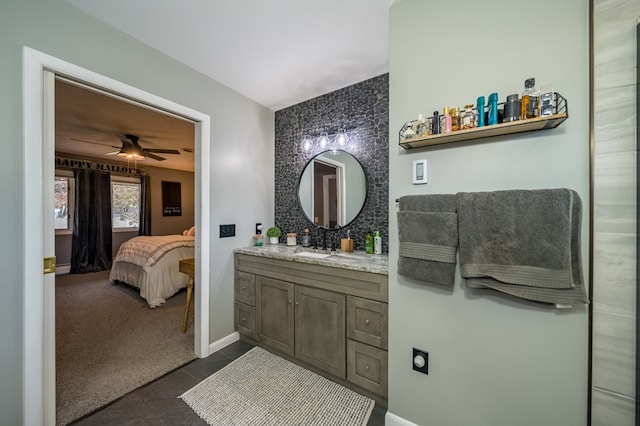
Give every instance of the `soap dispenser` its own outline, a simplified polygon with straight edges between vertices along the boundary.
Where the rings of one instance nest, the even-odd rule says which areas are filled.
[[[373,239],[370,228],[366,236],[365,245],[365,252],[368,254],[373,254],[374,250],[373,244],[374,245]]]
[[[375,232],[374,241],[374,253],[377,254],[382,254],[382,240],[379,231],[377,231]]]

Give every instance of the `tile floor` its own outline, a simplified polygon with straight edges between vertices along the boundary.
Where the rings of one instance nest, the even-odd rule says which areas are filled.
[[[251,349],[253,345],[242,341],[238,341],[203,359],[197,359],[152,382],[133,391],[96,412],[72,423],[74,425],[138,425],[170,426],[206,425],[178,396],[221,368]],[[380,426],[384,425],[385,408],[376,404],[367,426]]]

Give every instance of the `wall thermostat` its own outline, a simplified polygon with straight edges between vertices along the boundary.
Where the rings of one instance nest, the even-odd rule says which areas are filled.
[[[413,160],[413,184],[427,184],[427,162],[426,158],[421,160]]]

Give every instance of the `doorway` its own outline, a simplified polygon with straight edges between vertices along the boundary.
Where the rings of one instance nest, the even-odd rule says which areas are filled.
[[[313,162],[313,203],[314,209],[313,213],[314,223],[320,226],[330,229],[344,223],[345,212],[344,187],[345,183],[344,176],[344,164],[327,158],[320,159],[316,158]]]
[[[43,259],[54,256],[53,237],[53,219],[50,210],[54,175],[53,170],[55,141],[53,135],[53,106],[54,102],[53,83],[56,74],[62,75],[192,120],[196,123],[195,224],[199,231],[196,235],[195,324],[194,351],[199,358],[209,356],[209,319],[208,308],[209,300],[210,202],[209,173],[210,151],[210,119],[207,115],[29,48],[25,47],[23,51],[23,65],[24,167],[25,219],[23,252],[25,285],[24,294],[24,370],[24,398],[23,417],[25,424],[55,425],[55,333],[53,322],[55,312],[53,274],[43,273]]]

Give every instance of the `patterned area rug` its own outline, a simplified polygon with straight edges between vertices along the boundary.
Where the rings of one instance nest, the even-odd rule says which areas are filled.
[[[375,403],[372,399],[367,398],[321,376],[275,355],[259,347],[255,347],[244,355],[206,379],[180,396],[201,418],[211,425],[332,425],[366,425]]]

